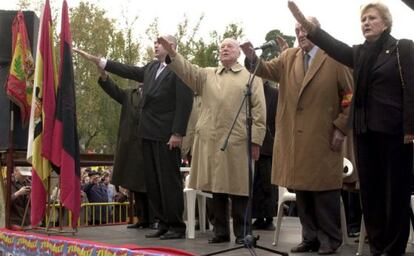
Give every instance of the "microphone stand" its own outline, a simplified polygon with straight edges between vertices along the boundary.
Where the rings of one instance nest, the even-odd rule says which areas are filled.
[[[257,244],[258,239],[259,241],[260,236],[254,236],[252,232],[252,220],[251,215],[252,209],[253,183],[254,171],[252,155],[252,122],[253,124],[252,111],[251,98],[252,92],[251,88],[259,65],[259,61],[258,60],[254,66],[254,70],[250,74],[246,87],[246,91],[240,106],[233,121],[232,125],[220,150],[225,151],[228,145],[228,142],[234,128],[236,122],[246,101],[246,124],[247,138],[248,172],[248,201],[245,214],[244,226],[244,230],[245,234],[243,241],[243,245],[210,253],[204,254],[204,256],[218,255],[219,254],[244,248],[248,249],[251,255],[256,255],[254,248],[262,249],[262,250],[285,256],[289,255],[288,253],[279,251],[261,246]]]

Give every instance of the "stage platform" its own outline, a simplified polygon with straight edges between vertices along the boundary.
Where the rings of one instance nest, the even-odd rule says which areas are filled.
[[[230,243],[218,244],[208,244],[207,239],[212,236],[212,231],[208,231],[204,234],[196,232],[196,239],[164,240],[145,238],[145,234],[152,231],[145,229],[127,229],[125,225],[120,225],[116,226],[108,226],[80,228],[78,233],[75,237],[69,234],[57,236],[70,241],[73,240],[86,244],[101,246],[106,246],[117,249],[124,248],[123,254],[119,250],[119,254],[98,254],[100,255],[202,255],[236,246],[234,242],[234,236]],[[297,254],[293,254],[289,252],[291,248],[299,243],[301,239],[301,228],[298,218],[286,217],[283,222],[280,236],[279,245],[276,247],[272,246],[273,236],[273,231],[255,231],[254,235],[260,235],[259,245],[280,251],[287,252],[291,255],[302,255],[311,256],[318,255],[317,253]],[[350,245],[343,245],[335,255],[355,255],[357,248],[357,243]],[[224,253],[219,255],[232,256],[238,256],[251,255],[247,249],[243,248],[235,251]],[[275,254],[258,249],[255,249],[256,255],[265,256]],[[414,247],[410,242],[407,247],[407,255],[414,255]],[[364,245],[364,255],[369,255],[368,244]],[[176,249],[178,251],[158,250],[151,250],[151,248],[155,249],[159,248]],[[136,254],[127,254],[125,250],[136,250]],[[180,250],[187,252],[189,254],[180,253]],[[97,254],[81,254],[84,255],[99,255]],[[32,233],[26,232],[29,236]]]

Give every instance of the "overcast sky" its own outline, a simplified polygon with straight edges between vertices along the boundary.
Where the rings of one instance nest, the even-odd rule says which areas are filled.
[[[287,7],[287,0],[256,0],[252,1],[242,0],[237,1],[231,0],[174,0],[141,1],[123,0],[89,0],[104,9],[108,13],[108,17],[116,19],[122,16],[123,10],[130,17],[138,16],[135,34],[144,35],[145,29],[158,16],[161,32],[174,34],[178,23],[182,21],[185,14],[191,22],[190,27],[194,26],[201,14],[206,15],[200,27],[201,34],[207,40],[210,31],[216,30],[221,34],[228,23],[236,23],[244,28],[245,36],[244,40],[251,40],[255,46],[263,43],[266,33],[273,29],[279,29],[285,34],[294,35],[294,20]],[[306,16],[316,16],[324,29],[339,39],[349,44],[363,43],[363,38],[361,34],[359,20],[359,10],[361,5],[368,1],[362,0],[297,0],[296,2]],[[399,0],[383,0],[382,2],[389,6],[394,20],[393,35],[398,38],[407,38],[414,39],[414,12],[406,6]],[[0,9],[16,9],[17,0],[1,0]],[[67,0],[69,7],[76,7],[80,0]],[[52,5],[61,7],[61,1],[51,0]]]

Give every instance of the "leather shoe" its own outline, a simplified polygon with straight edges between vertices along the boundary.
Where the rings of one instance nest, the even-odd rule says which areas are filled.
[[[319,248],[318,253],[320,255],[328,255],[336,253],[334,252],[336,251],[330,248]]]
[[[302,242],[297,246],[292,248],[291,251],[293,253],[299,253],[310,252],[314,252],[318,251],[319,247],[317,244],[312,243],[308,243]]]
[[[138,222],[134,224],[132,224],[127,226],[128,229],[136,229],[143,228],[147,228],[149,227],[149,223],[142,222]]]
[[[169,231],[159,237],[161,238],[159,239],[164,240],[177,239],[181,239],[185,238],[185,234],[183,233],[173,231]]]
[[[244,238],[242,237],[236,237],[235,242],[237,244],[244,244]]]
[[[168,230],[158,230],[156,231],[145,235],[146,238],[158,238],[160,237],[166,233],[167,233]]]
[[[208,243],[212,244],[219,243],[229,242],[230,241],[230,237],[225,235],[223,236],[215,236],[208,240]]]

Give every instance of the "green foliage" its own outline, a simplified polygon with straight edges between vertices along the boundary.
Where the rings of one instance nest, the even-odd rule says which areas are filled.
[[[295,36],[284,35],[280,30],[276,29],[275,29],[268,32],[265,37],[265,41],[275,40],[276,42],[276,37],[278,36],[282,36],[286,41],[288,43],[289,47],[293,47],[294,41],[295,43]],[[279,55],[281,51],[280,50],[279,46],[275,46],[277,47],[265,49],[262,53],[261,58],[267,59],[271,59]]]
[[[81,145],[84,145],[84,149],[90,149],[98,152],[109,153],[113,153],[116,145],[118,125],[120,110],[119,104],[106,95],[97,83],[98,76],[95,65],[82,59],[74,53],[74,60],[77,104],[78,126]],[[135,43],[132,34],[132,28],[131,26],[122,31],[116,29],[115,20],[109,19],[105,17],[105,11],[94,5],[87,2],[81,2],[78,7],[71,9],[71,23],[73,42],[74,47],[85,50],[96,55],[101,55],[124,63],[133,64],[137,63],[139,59],[139,44]],[[129,81],[113,76],[114,79],[121,88],[131,87],[135,85]]]

